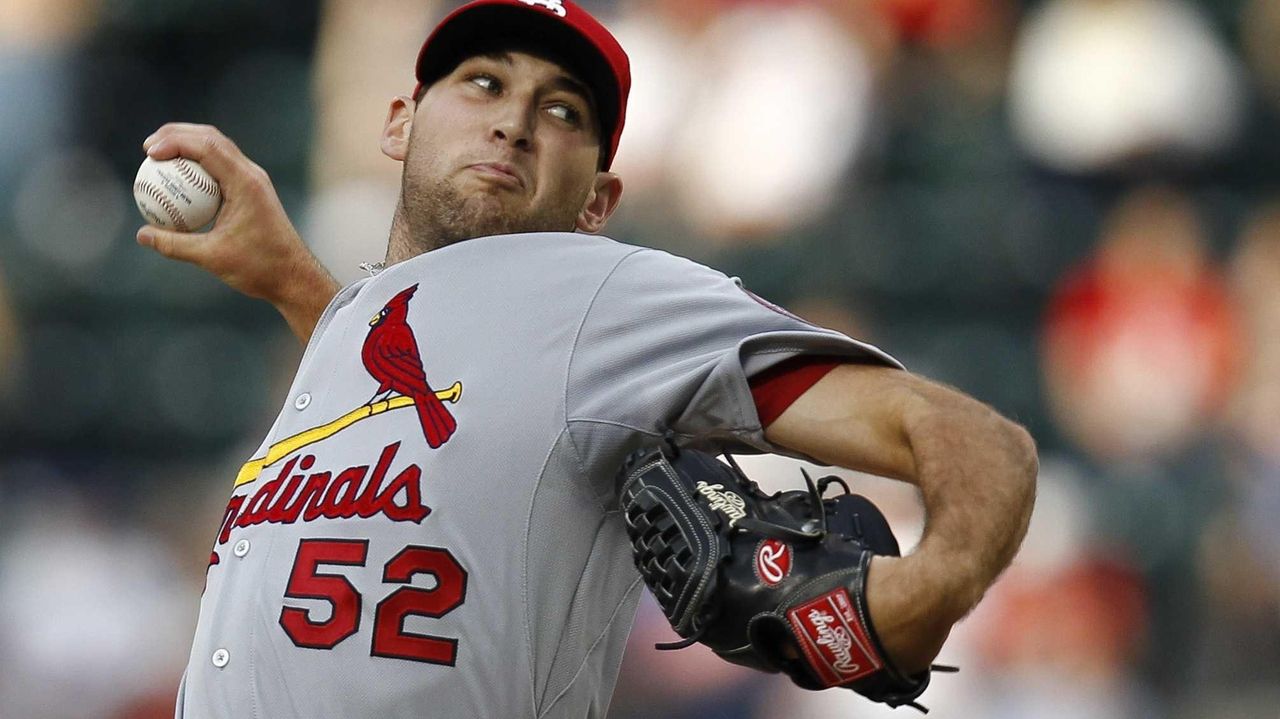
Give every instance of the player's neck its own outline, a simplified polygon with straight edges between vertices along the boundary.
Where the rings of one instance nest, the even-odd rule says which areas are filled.
[[[391,228],[385,259],[385,266],[390,266],[415,256],[420,252],[413,245],[409,239],[409,233],[400,218],[398,211]]]
[[[385,266],[390,266],[411,258],[435,248],[439,244],[435,237],[424,237],[422,232],[413,232],[403,210],[403,206],[397,205],[392,222],[385,261]]]

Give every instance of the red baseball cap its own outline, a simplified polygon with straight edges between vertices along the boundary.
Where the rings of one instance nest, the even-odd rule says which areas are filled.
[[[625,120],[626,108],[631,82],[629,59],[616,39],[604,25],[570,0],[474,0],[454,10],[437,25],[422,46],[417,60],[415,72],[418,83],[414,95],[452,71],[466,58],[514,44],[538,48],[565,66],[592,91],[601,127],[602,168],[608,170],[616,153]]]

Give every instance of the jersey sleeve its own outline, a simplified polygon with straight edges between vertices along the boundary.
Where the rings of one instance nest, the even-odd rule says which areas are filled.
[[[750,386],[753,399],[761,425],[766,429],[802,395],[819,380],[840,364],[839,360],[813,355],[801,355],[787,360],[751,377]]]
[[[566,419],[588,476],[607,473],[627,452],[670,431],[684,444],[713,451],[790,453],[767,442],[749,380],[798,355],[822,356],[828,362],[866,362],[901,368],[901,364],[876,347],[809,323],[746,291],[736,279],[691,261],[655,250],[640,250],[624,258],[604,280],[586,312],[573,348],[566,386]]]

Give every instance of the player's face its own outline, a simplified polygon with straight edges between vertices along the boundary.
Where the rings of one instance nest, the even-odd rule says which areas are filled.
[[[601,140],[589,91],[561,66],[530,54],[514,52],[471,57],[429,88],[412,110],[407,145],[405,149],[401,212],[411,232],[422,235],[437,246],[472,237],[515,232],[599,230],[615,206],[622,187],[613,174],[597,172]]]

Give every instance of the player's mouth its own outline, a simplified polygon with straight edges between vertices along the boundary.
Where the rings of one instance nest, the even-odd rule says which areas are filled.
[[[505,163],[475,163],[468,168],[480,175],[500,184],[516,188],[524,188],[524,182],[513,166]]]

